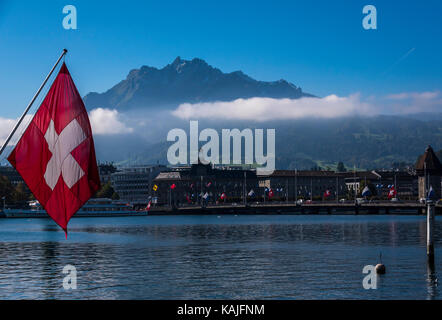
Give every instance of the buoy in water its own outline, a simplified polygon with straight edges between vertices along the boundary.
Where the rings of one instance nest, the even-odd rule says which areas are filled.
[[[386,273],[386,269],[384,264],[377,264],[375,267],[375,269],[378,275],[379,274],[384,274]]]

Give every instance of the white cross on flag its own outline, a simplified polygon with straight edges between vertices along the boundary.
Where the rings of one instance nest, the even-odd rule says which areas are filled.
[[[56,223],[67,233],[67,226],[70,219],[100,187],[100,183],[91,129],[87,112],[80,96],[65,64],[63,64],[58,75],[39,109],[15,148],[7,159],[16,168],[36,198]]]

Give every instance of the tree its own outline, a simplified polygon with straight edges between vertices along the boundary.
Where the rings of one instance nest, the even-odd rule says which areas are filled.
[[[111,198],[113,199],[111,200],[120,200],[120,195],[119,197],[118,193],[114,192]]]
[[[11,201],[12,199],[13,191],[14,189],[8,178],[5,176],[0,175],[0,198],[5,197],[7,201]]]
[[[107,183],[103,185],[101,189],[96,193],[96,197],[99,198],[111,198],[115,192],[110,182],[107,182]]]
[[[345,172],[347,171],[343,163],[344,162],[339,162],[337,166],[337,172]]]
[[[24,202],[29,200],[30,198],[30,193],[23,182],[19,182],[21,183],[18,183],[14,191],[13,192],[13,198],[14,202]]]

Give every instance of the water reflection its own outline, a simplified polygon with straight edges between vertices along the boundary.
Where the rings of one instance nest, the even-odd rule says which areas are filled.
[[[90,219],[73,219],[68,242],[63,235],[50,221],[12,220],[0,220],[0,298],[61,299],[238,299],[346,299],[439,299],[436,272],[424,263],[426,255],[425,244],[425,218],[381,216],[372,217],[302,216],[222,216],[220,217],[162,217]],[[379,277],[378,290],[363,290],[362,283],[364,265],[378,263],[380,251],[388,274]],[[63,267],[69,263],[77,267],[78,290],[66,291],[62,288]],[[435,231],[436,247],[436,266],[441,262],[441,225],[436,223]]]
[[[433,261],[427,261],[427,274],[428,294],[427,299],[429,300],[433,300],[437,298],[438,294],[437,285],[438,285],[438,281],[434,263]]]

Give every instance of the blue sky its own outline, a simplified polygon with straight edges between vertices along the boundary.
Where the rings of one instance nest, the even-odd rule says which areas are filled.
[[[91,91],[103,92],[127,76],[129,70],[145,65],[161,67],[171,62],[177,56],[187,59],[198,57],[226,72],[241,70],[258,80],[277,80],[283,78],[301,87],[305,91],[321,96],[333,94],[344,96],[359,92],[363,97],[378,97],[405,92],[425,92],[442,90],[442,2],[438,0],[430,1],[370,1],[349,0],[327,1],[129,1],[17,1],[0,0],[0,92],[1,98],[0,117],[14,118],[19,116],[64,47],[70,50],[66,61],[82,96]],[[375,5],[378,12],[378,30],[363,30],[362,25],[362,7],[367,4]],[[62,26],[62,8],[69,3],[75,5],[78,11],[78,30],[65,30]]]

